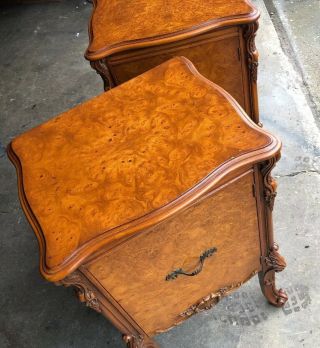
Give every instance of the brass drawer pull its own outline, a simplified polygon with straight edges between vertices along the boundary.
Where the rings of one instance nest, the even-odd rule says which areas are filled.
[[[175,270],[167,275],[165,279],[167,281],[176,279],[179,275],[194,276],[200,273],[202,270],[205,259],[211,256],[216,252],[217,252],[217,248],[214,247],[204,251],[200,256],[199,258],[199,262],[194,271],[190,273],[188,273],[184,271],[180,268]]]

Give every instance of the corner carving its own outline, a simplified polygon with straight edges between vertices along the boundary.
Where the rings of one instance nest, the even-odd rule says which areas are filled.
[[[108,66],[104,59],[99,59],[101,60],[91,61],[90,63],[91,67],[96,71],[96,73],[100,75],[103,81],[104,85],[104,90],[106,91],[114,87],[116,85],[115,84]]]
[[[260,279],[261,287],[265,295],[270,303],[278,307],[282,307],[287,301],[288,297],[285,291],[281,288],[277,290],[275,283],[275,272],[280,272],[284,270],[286,266],[286,262],[284,258],[278,253],[279,247],[275,242],[270,249],[267,256],[264,258],[264,262],[263,267],[264,271],[259,275]]]
[[[140,335],[136,336],[129,334],[124,334],[122,337],[124,342],[126,343],[127,348],[158,348],[158,347],[149,337]]]
[[[274,167],[276,163],[280,158],[280,155],[275,156],[277,157],[272,158],[266,162],[265,163],[261,170],[262,176],[263,176],[264,190],[264,196],[265,202],[267,206],[271,211],[273,210],[275,198],[277,194],[276,190],[277,188],[277,184],[275,180],[271,175],[271,172]]]
[[[220,289],[216,292],[212,293],[205,297],[197,303],[191,306],[186,310],[179,315],[179,316],[184,318],[188,318],[200,312],[211,309],[214,306],[218,303],[219,303],[222,298],[226,296],[231,292],[239,288],[252,277],[259,272],[255,271],[251,273],[251,274],[247,279],[243,281]]]
[[[257,82],[258,68],[258,52],[256,48],[255,41],[256,33],[258,29],[259,25],[257,21],[256,22],[248,24],[245,29],[244,33],[244,37],[246,41],[247,57],[250,76],[251,81],[255,83]]]
[[[80,302],[82,302],[86,304],[86,306],[91,308],[100,313],[101,311],[100,305],[98,300],[93,290],[91,290],[89,283],[81,273],[77,271],[76,271],[66,277],[62,280],[58,282],[54,283],[57,285],[62,285],[66,287],[72,286],[75,288],[76,294]]]
[[[276,272],[280,272],[284,270],[286,266],[286,262],[284,258],[281,256],[279,252],[278,253],[279,248],[278,244],[274,243],[272,247],[269,252],[268,256],[265,257],[265,262],[267,267],[270,269],[270,268]]]
[[[255,43],[256,32],[257,32],[259,26],[258,21],[248,24],[243,27],[243,36],[245,45],[246,57],[246,65],[248,68],[249,92],[250,106],[251,110],[250,115],[253,121],[257,124],[261,126],[263,125],[259,121],[259,111],[258,92],[257,88],[258,70],[258,59],[259,55]]]

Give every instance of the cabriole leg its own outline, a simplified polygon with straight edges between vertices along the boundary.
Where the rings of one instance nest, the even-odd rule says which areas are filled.
[[[278,252],[279,247],[275,242],[273,246],[269,251],[268,256],[264,258],[264,265],[263,270],[259,274],[259,278],[261,289],[263,293],[269,302],[274,306],[281,307],[285,304],[288,299],[286,292],[282,289],[277,289],[275,283],[275,272],[280,272],[286,267],[286,263],[284,259]]]
[[[274,241],[273,230],[272,212],[276,195],[277,182],[271,177],[271,171],[280,157],[280,153],[279,155],[265,162],[261,168],[261,172],[263,181],[263,189],[265,225],[264,224],[265,232],[265,237],[264,244],[266,249],[262,258],[262,270],[259,274],[260,285],[263,293],[269,302],[273,305],[279,307],[283,306],[289,298],[283,289],[277,289],[275,283],[275,272],[281,272],[286,266],[285,259],[278,253],[279,247]]]
[[[76,270],[65,278],[55,283],[57,285],[62,285],[66,287],[71,286],[75,288],[78,299],[89,307],[102,314],[112,322],[118,329],[122,333],[126,332],[122,337],[128,348],[158,348],[158,345],[145,333],[139,328],[132,324],[125,313],[122,312],[123,309],[117,308],[104,297],[101,294],[81,271]]]

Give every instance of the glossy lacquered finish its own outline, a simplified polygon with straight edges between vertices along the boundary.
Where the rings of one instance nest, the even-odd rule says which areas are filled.
[[[90,43],[85,55],[93,67],[103,78],[105,85],[105,89],[116,86],[150,69],[175,56],[184,56],[192,61],[200,73],[226,90],[235,98],[255,122],[259,122],[257,91],[257,64],[258,54],[255,47],[254,40],[259,12],[248,0],[241,0],[223,1],[219,0],[201,1],[168,1],[160,0],[147,2],[142,0],[131,1],[117,0],[111,2],[104,0],[95,0],[93,12],[89,27]]]
[[[87,243],[102,235],[110,235],[110,231],[166,205],[196,185],[226,161],[266,147],[271,144],[270,137],[258,131],[248,121],[244,122],[219,88],[190,71],[189,63],[180,59],[176,59],[132,80],[77,107],[25,133],[13,140],[11,148],[18,158],[23,168],[23,184],[28,204],[36,217],[45,240],[45,265],[51,269],[62,266],[72,255],[78,257]]]
[[[91,24],[91,40],[87,52],[87,56],[96,58],[101,51],[109,54],[123,50],[122,46],[136,44],[136,47],[142,47],[143,41],[152,38],[159,40],[167,38],[167,42],[174,39],[171,37],[184,34],[184,37],[191,35],[195,31],[202,33],[221,25],[229,20],[255,18],[257,15],[257,11],[247,0],[210,0],[202,1],[186,0],[182,2],[178,0],[173,0],[169,1],[159,0],[148,1],[142,0],[116,0],[112,1],[104,0],[94,0],[95,11],[92,15]]]
[[[273,240],[272,213],[276,185],[269,173],[279,158],[280,142],[252,122],[233,98],[222,89],[199,74],[186,58],[175,58],[25,133],[13,140],[8,149],[9,156],[17,168],[20,200],[27,217],[39,240],[41,273],[48,280],[78,289],[79,299],[111,320],[123,334],[128,347],[156,347],[150,337],[179,323],[194,314],[212,306],[255,274],[259,273],[261,287],[268,300],[276,306],[284,305],[286,294],[275,287],[274,274],[286,266]]]
[[[143,329],[149,335],[163,331],[179,323],[191,314],[187,313],[190,307],[211,293],[218,293],[222,288],[242,282],[260,270],[260,250],[255,198],[252,193],[253,172],[249,171],[235,181],[223,186],[203,199],[125,243],[116,247],[84,266],[113,297]],[[197,267],[199,256],[211,248],[217,249],[212,256],[206,258],[200,272],[194,276],[182,274],[165,278],[174,271],[181,268],[190,273]]]

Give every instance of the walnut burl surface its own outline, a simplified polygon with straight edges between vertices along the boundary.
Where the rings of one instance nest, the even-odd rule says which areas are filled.
[[[94,9],[91,20],[90,31],[90,44],[86,53],[87,58],[97,59],[104,55],[110,54],[116,51],[122,51],[122,46],[127,48],[131,43],[136,47],[143,46],[143,41],[148,42],[148,45],[163,40],[169,41],[178,38],[185,38],[199,33],[208,31],[219,26],[238,22],[241,23],[249,22],[257,19],[259,15],[258,12],[248,0],[209,0],[203,1],[187,0],[183,1],[173,0],[93,0]]]
[[[253,176],[250,172],[214,192],[215,193],[176,215],[160,223],[136,237],[116,247],[85,265],[88,271],[134,319],[145,332],[151,335],[164,331],[186,319],[182,313],[190,306],[211,293],[217,293],[228,285],[241,283],[256,271],[260,269],[260,245],[257,221],[256,201],[252,194],[252,184]],[[210,247],[216,247],[217,251],[214,255],[206,260],[202,271],[194,277],[179,276],[176,280],[165,281],[166,273],[179,268],[192,270],[200,254]]]
[[[91,253],[112,240],[141,229],[142,221],[146,224],[147,217],[157,213],[166,214],[185,199],[196,196],[200,190],[218,184],[212,179],[246,163],[253,163],[271,156],[271,148],[280,146],[272,136],[253,124],[230,95],[201,76],[186,58],[174,58],[140,76],[82,104],[19,136],[9,145],[8,152],[18,171],[19,181],[19,195],[25,212],[37,235],[40,245],[42,261],[41,272],[47,279],[54,280],[60,279],[73,270]],[[149,225],[157,221],[150,219]]]

